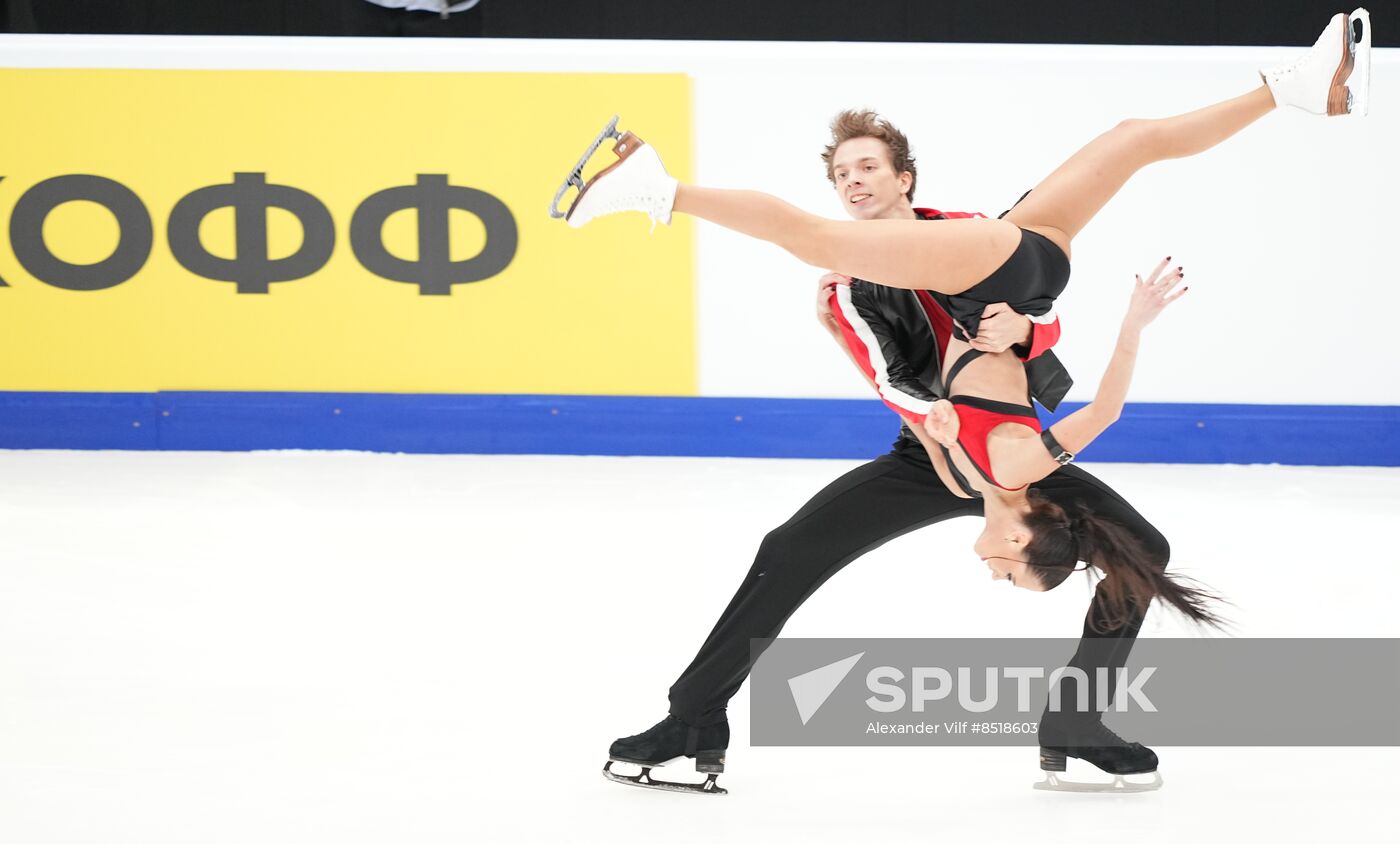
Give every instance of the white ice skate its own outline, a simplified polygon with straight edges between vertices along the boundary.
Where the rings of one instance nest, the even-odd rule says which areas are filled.
[[[656,221],[669,225],[677,187],[677,180],[669,176],[655,150],[630,132],[620,133],[616,128],[618,119],[615,115],[586,151],[557,192],[550,210],[551,217],[566,219],[570,226],[578,228],[600,216],[627,211],[642,211]],[[582,180],[582,171],[598,148],[608,139],[617,139],[613,151],[618,160],[597,173],[585,184]],[[567,212],[560,212],[558,204],[571,186],[580,190]]]
[[[1333,116],[1345,114],[1365,115],[1368,105],[1371,43],[1369,13],[1359,7],[1349,15],[1342,13],[1335,15],[1309,51],[1294,63],[1261,70],[1260,75],[1270,90],[1277,106],[1289,105],[1314,114]]]

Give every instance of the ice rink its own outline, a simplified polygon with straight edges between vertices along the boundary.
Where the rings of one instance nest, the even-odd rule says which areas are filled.
[[[1166,787],[1147,795],[1045,794],[1029,787],[1039,776],[1034,748],[749,748],[747,685],[729,708],[734,733],[722,799],[652,792],[610,784],[598,775],[612,739],[643,730],[666,714],[666,693],[738,586],[762,537],[853,461],[398,455],[351,453],[177,453],[0,451],[4,562],[0,569],[0,841],[16,844],[218,842],[966,841],[1395,841],[1400,749],[1159,747]],[[1400,469],[1105,464],[1087,467],[1115,486],[1172,540],[1174,571],[1192,574],[1228,597],[1237,635],[1255,637],[1396,637],[1400,564],[1393,524],[1400,505]],[[993,582],[970,550],[978,520],[965,519],[914,532],[857,561],[822,587],[783,630],[788,637],[904,637],[1077,636],[1089,594],[1078,580],[1042,596]],[[1143,636],[1196,635],[1154,609]]]

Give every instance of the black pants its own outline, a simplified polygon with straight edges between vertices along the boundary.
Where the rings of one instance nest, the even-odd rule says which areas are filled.
[[[776,637],[792,613],[828,579],[858,557],[907,532],[954,517],[982,514],[982,501],[963,499],[948,492],[937,476],[922,446],[906,436],[897,442],[893,451],[844,475],[822,490],[792,517],[765,537],[748,574],[694,659],[670,689],[670,713],[696,726],[724,720],[727,702],[737,692],[751,669],[750,639]],[[1170,553],[1166,539],[1111,488],[1077,466],[1069,465],[1031,486],[1062,506],[1080,502],[1099,515],[1113,519],[1133,531],[1154,559],[1164,566]],[[1142,623],[1144,607],[1127,623],[1106,634],[1095,632],[1091,624],[1100,605],[1095,601],[1084,626],[1084,640],[1071,665],[1082,668],[1124,665]],[[1091,681],[1089,701],[1097,700]]]

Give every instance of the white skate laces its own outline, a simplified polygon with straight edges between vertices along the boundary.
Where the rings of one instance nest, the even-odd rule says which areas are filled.
[[[578,228],[599,217],[626,211],[639,211],[647,214],[654,221],[669,225],[678,182],[667,173],[659,156],[653,148],[631,133],[619,133],[616,129],[617,118],[615,116],[594,141],[556,194],[551,216],[565,218],[570,226]],[[581,179],[581,172],[594,152],[609,138],[617,139],[613,149],[618,160],[597,173],[585,185]],[[556,206],[571,185],[580,191],[567,212],[560,212]]]
[[[1371,43],[1369,13],[1363,8],[1358,8],[1349,15],[1342,13],[1335,15],[1309,51],[1294,63],[1261,70],[1261,77],[1270,90],[1277,106],[1292,106],[1314,114],[1333,116],[1345,114],[1365,115],[1368,109]]]

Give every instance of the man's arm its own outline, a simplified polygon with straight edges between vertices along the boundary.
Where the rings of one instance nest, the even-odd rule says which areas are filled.
[[[876,286],[864,284],[853,285],[848,277],[828,273],[819,283],[818,315],[823,324],[887,405],[913,427],[922,423],[937,396],[918,378],[918,373],[900,349],[900,340],[907,342],[911,339],[899,336],[873,297],[877,291]],[[935,349],[937,341],[930,328],[927,338],[918,338]],[[884,295],[909,295],[893,291],[882,291]]]
[[[847,339],[847,331],[852,331],[833,310],[840,305],[834,288],[850,282],[849,278],[830,273],[820,281],[817,309],[819,321],[875,390],[880,393],[880,387],[873,376],[873,370],[868,361],[862,361],[860,354]],[[942,452],[924,427],[924,418],[903,410],[886,399],[886,403],[905,419],[911,432],[924,447],[935,472],[948,490],[959,497],[968,498],[952,476]],[[890,327],[878,310],[853,306],[862,319],[877,326],[882,333],[890,335]],[[915,379],[917,387],[932,398],[932,394]],[[927,403],[931,408],[935,402],[931,400]],[[863,297],[855,296],[857,302]],[[937,342],[930,336],[930,342]]]
[[[827,331],[872,388],[879,392],[879,388],[868,371],[855,356],[843,335],[842,328],[832,309],[832,304],[835,299],[834,282],[827,281],[838,274],[833,273],[823,277],[819,283],[817,309],[818,321]],[[849,277],[839,276],[849,282]]]
[[[988,305],[983,311],[978,328],[978,334],[968,341],[972,348],[989,353],[997,353],[1011,349],[1018,357],[1028,361],[1034,359],[1056,344],[1060,336],[1060,323],[1054,310],[1042,316],[1028,316],[1015,311],[1005,302]]]
[[[1060,340],[1061,330],[1060,322],[1057,313],[1053,310],[1041,317],[1026,317],[1031,322],[1032,332],[1028,347],[1024,354],[1017,353],[1027,361],[1036,359],[1043,353],[1053,347]]]

